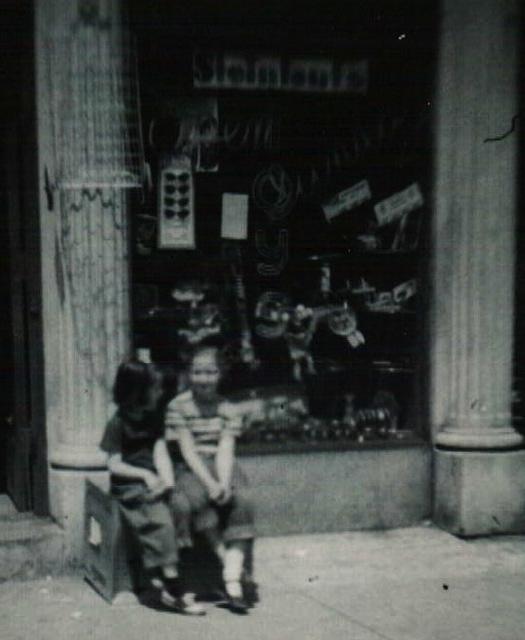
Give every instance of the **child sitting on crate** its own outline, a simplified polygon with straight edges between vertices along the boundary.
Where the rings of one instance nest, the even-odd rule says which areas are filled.
[[[158,406],[162,391],[162,376],[152,365],[137,361],[128,361],[119,366],[113,388],[113,397],[118,409],[107,425],[100,446],[108,455],[108,468],[110,472],[112,493],[119,501],[120,511],[140,546],[143,565],[160,604],[178,612],[193,615],[204,615],[204,609],[194,601],[193,594],[184,593],[178,575],[178,550],[170,496],[174,487],[173,469],[164,438],[162,417]]]
[[[235,414],[233,406],[219,395],[218,386],[221,379],[221,361],[219,349],[215,346],[200,345],[195,348],[190,361],[188,376],[189,390],[177,396],[168,406],[166,415],[167,437],[178,442],[182,460],[176,467],[177,485],[178,489],[174,504],[175,513],[188,513],[195,531],[206,537],[223,561],[223,577],[229,608],[236,613],[246,613],[250,605],[247,584],[253,588],[251,581],[242,583],[243,574],[254,537],[253,507],[247,493],[247,480],[235,460],[235,441],[240,432],[241,422]]]

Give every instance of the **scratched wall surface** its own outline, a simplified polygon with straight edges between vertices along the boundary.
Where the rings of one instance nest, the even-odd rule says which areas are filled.
[[[60,304],[55,318],[62,346],[58,359],[61,404],[64,412],[60,427],[59,444],[90,446],[97,444],[110,410],[110,389],[114,373],[126,349],[129,321],[127,263],[127,225],[126,202],[120,190],[105,189],[96,191],[69,191],[62,194],[57,204],[59,208],[56,233],[56,284],[60,297]]]

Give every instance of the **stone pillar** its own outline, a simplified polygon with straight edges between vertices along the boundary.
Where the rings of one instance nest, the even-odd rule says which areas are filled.
[[[437,87],[435,206],[433,233],[431,384],[431,414],[437,450],[435,469],[435,521],[458,534],[470,535],[521,528],[525,518],[516,519],[525,499],[525,479],[523,471],[511,480],[523,452],[507,452],[521,444],[521,436],[511,427],[511,395],[513,344],[513,314],[518,140],[516,131],[511,132],[518,109],[519,21],[517,0],[443,0]]]
[[[118,364],[128,351],[130,325],[127,195],[125,190],[106,187],[63,189],[58,181],[53,185],[57,172],[57,149],[60,139],[53,127],[57,117],[57,96],[52,94],[53,72],[60,73],[49,53],[57,34],[68,32],[70,13],[59,11],[64,0],[41,0],[36,3],[36,45],[38,136],[43,303],[44,369],[51,514],[66,530],[71,561],[77,562],[82,554],[84,486],[86,477],[107,483],[105,456],[98,447],[107,420],[113,409],[111,402],[111,386]]]

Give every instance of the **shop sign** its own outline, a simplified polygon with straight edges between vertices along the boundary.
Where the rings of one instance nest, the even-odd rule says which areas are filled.
[[[292,91],[338,93],[336,92],[365,93],[368,87],[368,64],[367,60],[338,62],[325,58],[314,57],[310,58],[284,59],[277,56],[257,56],[234,53],[195,51],[193,61],[193,82],[195,88],[258,90],[265,89]]]

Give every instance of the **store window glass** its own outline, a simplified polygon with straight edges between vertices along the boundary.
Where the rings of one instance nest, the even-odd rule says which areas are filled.
[[[138,353],[164,366],[174,393],[185,387],[185,370],[193,347],[204,342],[220,345],[226,365],[222,391],[236,402],[244,418],[244,447],[290,448],[407,443],[422,437],[419,422],[424,354],[425,260],[431,196],[433,86],[437,20],[433,3],[373,2],[363,9],[336,2],[297,7],[295,3],[244,3],[242,9],[209,3],[137,3],[130,14],[137,37],[143,125],[151,180],[132,205],[133,340]]]

